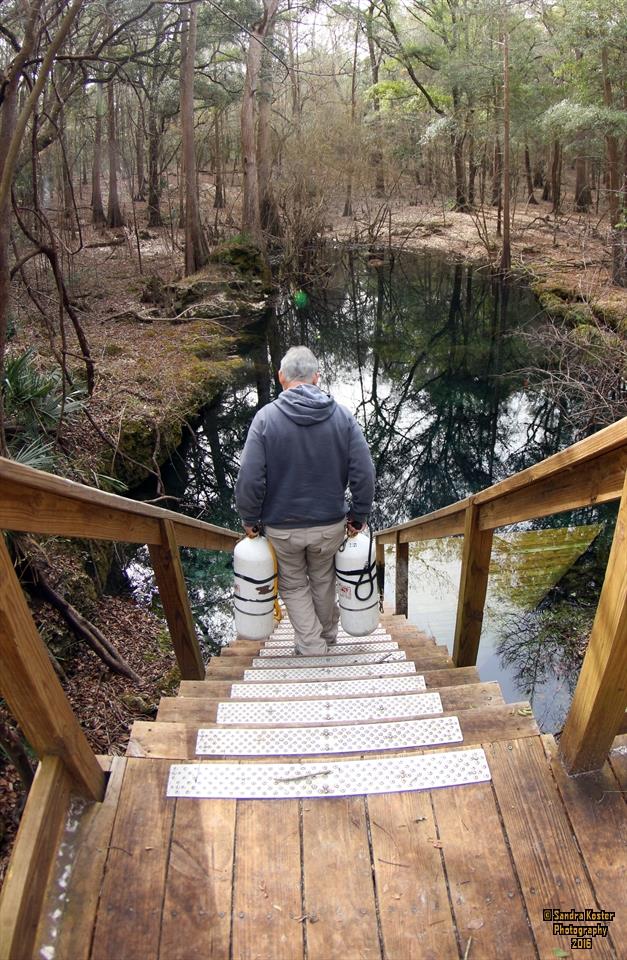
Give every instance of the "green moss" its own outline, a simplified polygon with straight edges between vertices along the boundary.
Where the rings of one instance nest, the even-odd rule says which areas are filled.
[[[104,348],[104,355],[107,357],[115,357],[123,355],[125,352],[124,348],[120,345],[115,343],[108,343]]]
[[[261,251],[249,238],[242,236],[215,248],[210,257],[210,262],[225,264],[235,267],[240,272],[266,279],[268,272],[265,260]]]
[[[181,680],[180,672],[178,666],[174,666],[157,681],[158,689],[162,696],[173,696],[177,693]]]
[[[129,693],[122,694],[120,698],[127,708],[134,713],[146,716],[154,716],[157,709],[157,704],[151,701],[147,698],[137,694]]]

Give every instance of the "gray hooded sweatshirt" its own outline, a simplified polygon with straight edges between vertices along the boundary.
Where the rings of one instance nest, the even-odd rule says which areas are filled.
[[[246,525],[265,524],[278,527],[291,528],[330,524],[341,520],[348,514],[356,521],[364,521],[371,509],[374,492],[374,468],[364,436],[356,420],[349,411],[314,385],[304,384],[286,390],[274,401],[257,412],[251,425],[243,452],[235,493],[238,512]],[[352,503],[350,510],[344,497],[347,486],[351,491]]]

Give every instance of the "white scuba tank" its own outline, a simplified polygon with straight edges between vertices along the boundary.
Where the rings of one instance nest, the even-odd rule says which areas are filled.
[[[237,633],[244,638],[254,640],[264,639],[272,634],[274,627],[274,604],[277,597],[277,588],[274,558],[267,539],[262,536],[246,538],[237,543],[234,549],[233,559],[234,579],[234,616]]]
[[[347,539],[335,555],[335,562],[341,622],[342,628],[351,636],[365,636],[371,634],[379,622],[378,595],[376,579],[376,557],[373,539],[360,532],[357,536]]]

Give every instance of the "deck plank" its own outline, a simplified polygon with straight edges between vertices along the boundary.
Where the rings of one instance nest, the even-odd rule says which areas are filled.
[[[163,899],[175,801],[166,797],[166,785],[170,765],[168,761],[129,758],[123,784],[107,862],[92,951],[92,960],[144,960],[158,956]]]
[[[448,880],[452,906],[463,952],[472,938],[469,955],[488,960],[500,960],[504,957],[534,957],[536,953],[534,941],[529,928],[526,912],[508,850],[496,805],[492,785],[483,783],[469,785],[455,789],[432,791],[434,813]]]
[[[545,736],[542,740],[554,776],[567,811],[601,908],[617,914],[609,926],[609,934],[618,950],[619,943],[627,944],[627,914],[625,910],[627,883],[627,809],[616,780],[608,763],[599,771],[569,778],[558,756],[558,750],[553,737]]]
[[[200,725],[191,721],[185,722],[136,721],[133,726],[127,750],[129,756],[177,759],[193,759],[196,755],[196,736]],[[479,743],[486,740],[509,739],[516,737],[537,735],[538,729],[533,717],[520,715],[509,703],[464,711],[457,714],[465,743]],[[228,729],[247,729],[246,725],[236,724]],[[220,724],[210,724],[208,728],[216,727],[221,728]],[[383,724],[394,721],[382,720],[375,722]],[[439,749],[437,744],[427,749]],[[363,753],[362,749],[351,753]],[[409,752],[413,747],[406,747]]]
[[[276,664],[269,662],[266,668],[252,668],[253,657],[243,656],[226,658],[220,657],[213,657],[208,664],[206,675],[207,679],[241,679],[244,670],[258,669],[260,675],[258,679],[263,680],[263,670],[276,668]],[[418,673],[422,673],[426,671],[447,670],[453,669],[452,663],[439,657],[428,656],[408,656],[406,662],[414,662]],[[312,666],[306,657],[296,658],[299,662],[281,663],[280,668],[286,670],[307,668]],[[385,661],[380,662],[403,662],[401,661]],[[291,658],[280,658],[285,661]],[[358,663],[354,666],[364,666]]]
[[[82,815],[75,840],[77,852],[71,875],[56,943],[56,957],[77,960],[85,960],[89,957],[92,937],[103,873],[108,852],[127,761],[125,757],[113,757],[105,795],[102,804],[91,803]],[[56,884],[51,889],[47,907],[38,939],[41,947],[45,946],[44,940],[47,932],[44,928],[44,921],[55,912],[60,891]]]
[[[552,922],[543,919],[543,911],[555,909],[566,911],[599,907],[587,876],[585,866],[581,860],[568,818],[548,764],[540,737],[484,745],[497,798],[535,939],[541,955],[552,956],[557,948],[570,953],[570,936],[553,934]],[[586,955],[595,958],[612,958],[614,954],[607,940],[597,937]]]
[[[236,802],[231,800],[177,800],[171,840],[162,924],[159,960],[228,960],[230,951],[230,933]]]
[[[364,797],[338,797],[303,801],[303,865],[307,958],[314,960],[381,960]]]
[[[164,697],[161,700],[157,716],[157,721],[170,722],[191,722],[201,724],[215,723],[218,705],[224,700],[206,697],[200,698],[187,697],[173,698]],[[440,692],[444,712],[471,709],[498,704],[503,702],[498,683],[493,682],[444,687]],[[381,698],[389,698],[393,701],[397,694],[382,694]],[[362,697],[350,699],[370,699]],[[323,700],[331,699],[323,696]]]
[[[372,842],[373,858],[385,960],[457,960],[458,952],[441,855],[434,843],[436,833],[429,791],[370,796],[366,798]]]
[[[208,679],[203,681],[181,681],[178,696],[183,697],[199,697],[206,696],[219,699],[239,699],[232,696],[232,685],[238,681],[233,680]],[[446,670],[429,671],[423,674],[427,688],[438,688],[442,686],[450,686],[465,685],[480,682],[479,674],[475,667]],[[258,681],[246,681],[248,687],[254,688],[255,683],[266,683],[261,676]],[[291,681],[272,681],[279,687],[282,683],[288,685]],[[329,676],[319,677],[319,682],[329,681]]]
[[[299,800],[259,800],[237,802],[237,832],[233,903],[232,946],[232,960],[300,960],[304,954],[302,918],[300,817]]]

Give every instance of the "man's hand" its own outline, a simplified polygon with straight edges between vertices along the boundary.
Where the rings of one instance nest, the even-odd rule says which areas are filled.
[[[244,529],[247,537],[252,538],[257,538],[260,534],[259,525],[249,526],[244,523]]]
[[[352,520],[348,520],[346,526],[347,537],[352,538],[356,536],[360,533],[364,526],[363,522],[359,522]]]

